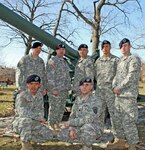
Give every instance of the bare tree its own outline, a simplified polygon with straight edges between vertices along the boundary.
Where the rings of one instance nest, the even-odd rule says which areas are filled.
[[[80,19],[81,19],[92,28],[92,35],[91,39],[92,45],[92,49],[93,53],[95,53],[99,46],[100,41],[100,37],[104,34],[111,32],[109,33],[118,32],[119,34],[118,27],[121,25],[125,23],[129,23],[129,19],[128,15],[129,13],[127,5],[129,5],[132,3],[133,7],[138,6],[140,10],[142,10],[140,4],[138,0],[118,0],[111,2],[111,0],[94,0],[93,5],[93,9],[91,10],[95,10],[91,13],[86,11],[88,9],[82,10],[80,10],[78,6],[74,2],[74,0],[64,0],[64,3],[68,3],[72,6],[75,11],[75,12],[70,11],[70,9],[68,8],[64,10],[68,12],[69,13],[74,14],[75,17],[76,15],[77,20]],[[124,19],[119,20],[119,13],[121,13],[124,17]],[[101,13],[105,10],[106,14],[105,13]],[[82,2],[83,4],[83,1]],[[134,5],[135,4],[137,5]]]
[[[4,4],[12,10],[17,13],[24,18],[30,22],[34,24],[37,24],[41,29],[46,30],[51,30],[51,26],[54,26],[54,20],[51,20],[49,17],[49,13],[47,12],[42,12],[39,10],[43,9],[50,8],[48,7],[55,3],[49,3],[44,0],[29,0],[31,1],[23,0],[14,0],[8,1],[10,0],[5,0]],[[6,27],[12,30],[8,32],[6,32],[10,35],[8,36],[10,40],[8,44],[9,44],[13,41],[16,40],[22,43],[22,42],[24,43],[26,47],[25,51],[25,55],[29,53],[31,46],[32,43],[35,39],[32,37],[17,29],[6,23],[4,23],[0,26]],[[12,32],[13,34],[10,33]]]

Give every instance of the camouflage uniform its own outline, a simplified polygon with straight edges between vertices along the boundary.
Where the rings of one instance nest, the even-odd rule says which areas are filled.
[[[105,59],[104,60],[103,56],[97,59],[97,61],[95,63],[95,78],[97,82],[96,89],[96,96],[97,94],[100,98],[101,108],[101,114],[100,119],[104,127],[104,123],[105,115],[106,108],[107,106],[111,119],[112,127],[114,123],[113,119],[114,113],[114,106],[115,96],[113,92],[112,91],[112,82],[114,77],[116,73],[117,68],[117,64],[119,60],[119,58],[111,54],[110,53],[110,57],[108,57]]]
[[[28,91],[24,91],[18,95],[16,101],[16,114],[13,123],[13,129],[16,133],[20,134],[21,141],[24,142],[34,141],[35,142],[44,142],[52,139],[53,138],[53,134],[51,130],[46,126],[40,123],[39,120],[44,118],[43,117],[44,112],[43,109],[43,98],[40,92],[35,95],[35,97],[31,95]]]
[[[79,87],[79,83],[82,78],[86,77],[90,77],[92,80],[93,82],[94,78],[94,64],[92,60],[90,60],[92,59],[88,57],[85,59],[79,59],[79,60],[76,65],[75,70],[73,85],[73,91],[77,91],[76,92],[79,93],[78,91],[80,91]]]
[[[138,84],[140,72],[140,64],[137,58],[134,56],[130,54],[129,56],[124,59],[124,58],[121,59],[118,65],[117,72],[115,77],[113,81],[113,88],[116,87],[120,88],[121,89],[121,93],[120,95],[116,95],[115,102],[115,126],[117,133],[117,135],[116,135],[119,139],[123,139],[126,138],[129,144],[135,144],[139,142],[138,132],[137,128],[136,123],[138,116],[137,98],[138,92]]]
[[[59,58],[56,56],[52,58],[48,61],[48,62],[46,67],[48,83],[49,102],[49,116],[48,120],[51,126],[52,125],[57,124],[61,122],[65,108],[66,100],[68,96],[68,92],[71,88],[71,81],[69,73],[69,67],[67,63],[63,58]],[[53,95],[52,92],[53,90],[57,90],[59,93],[59,95],[57,96]]]
[[[28,55],[27,55],[21,58],[22,59],[18,62],[16,72],[16,85],[19,90],[26,90],[26,81],[27,77],[33,74],[35,74],[39,76],[40,76],[41,80],[41,87],[40,89],[41,93],[44,89],[48,89],[46,88],[47,82],[47,80],[45,70],[45,65],[43,60],[41,59],[43,58],[37,57],[36,59],[32,57],[32,54]]]
[[[67,130],[67,128],[61,130],[61,131],[58,135],[58,139],[62,141],[73,142],[80,142],[84,145],[88,147],[90,147],[96,140],[96,138],[99,138],[102,134],[102,129],[99,122],[98,117],[98,111],[99,105],[97,102],[96,96],[95,96],[91,94],[85,97],[79,96],[77,96],[77,97],[74,104],[72,108],[72,111],[70,115],[69,122],[70,126]],[[71,140],[69,137],[69,130],[73,129],[72,128],[76,131],[77,136],[75,140]]]
[[[41,86],[39,90],[41,92],[45,89],[47,89],[47,81],[45,69],[45,65],[43,59],[39,57],[36,58],[36,59],[32,57],[32,54],[28,55],[27,55],[21,58],[22,59],[18,62],[16,72],[16,86],[18,89],[19,90],[26,90],[26,81],[27,77],[33,74],[35,74],[39,76],[40,76],[41,80]],[[46,120],[48,117],[48,108],[44,108],[44,112],[45,113],[44,115]],[[47,105],[48,101],[48,99],[45,99],[45,96],[44,99],[44,106]]]

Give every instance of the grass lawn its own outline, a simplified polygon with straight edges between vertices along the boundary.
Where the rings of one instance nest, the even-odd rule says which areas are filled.
[[[145,95],[145,83],[140,82],[139,87],[139,92],[141,95]]]
[[[15,89],[15,85],[10,85],[7,87],[3,87],[5,88],[0,87],[0,117],[11,116],[13,113],[14,115],[13,106],[13,93]]]

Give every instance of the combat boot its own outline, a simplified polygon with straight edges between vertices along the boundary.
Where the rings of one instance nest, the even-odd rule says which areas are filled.
[[[22,146],[21,150],[31,150],[31,146],[30,142],[22,142]]]
[[[125,149],[128,147],[126,147],[126,143],[125,140],[116,138],[115,139],[113,143],[109,143],[107,146],[107,149],[119,149],[117,150],[122,149],[120,150]]]
[[[130,144],[128,150],[138,150],[136,148],[136,144]]]

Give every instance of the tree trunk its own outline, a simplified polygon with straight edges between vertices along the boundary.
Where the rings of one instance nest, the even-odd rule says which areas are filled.
[[[92,53],[94,54],[96,51],[97,50],[99,49],[99,36],[100,38],[99,33],[97,29],[93,29],[92,36]]]

